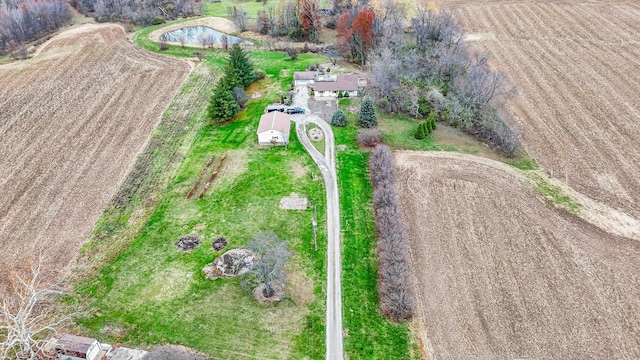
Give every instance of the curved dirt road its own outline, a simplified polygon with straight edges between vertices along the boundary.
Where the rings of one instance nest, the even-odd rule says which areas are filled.
[[[327,197],[327,240],[328,244],[327,255],[327,301],[326,310],[327,314],[326,323],[326,360],[343,360],[341,286],[341,271],[340,218],[337,179],[335,164],[335,153],[334,138],[331,126],[314,114],[292,115],[292,119],[296,124],[296,132],[299,139],[320,170],[324,179]],[[325,155],[321,154],[313,145],[307,135],[306,123],[313,123],[322,129],[325,137]],[[308,96],[305,89],[301,90],[295,104],[307,108],[306,103]]]

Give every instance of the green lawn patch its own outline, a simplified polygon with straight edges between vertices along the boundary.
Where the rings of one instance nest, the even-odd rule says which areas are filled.
[[[550,182],[538,173],[532,172],[525,174],[529,177],[532,188],[549,200],[555,205],[568,211],[576,215],[580,215],[581,205],[567,194],[559,187],[550,183]]]
[[[345,351],[351,359],[412,359],[412,349],[409,330],[406,324],[394,324],[385,319],[380,311],[377,290],[377,263],[375,226],[372,204],[372,188],[368,175],[368,152],[358,148],[354,140],[356,129],[353,125],[342,128],[333,127],[337,144],[346,145],[346,149],[337,151],[337,166],[343,240],[343,307],[345,334]]]

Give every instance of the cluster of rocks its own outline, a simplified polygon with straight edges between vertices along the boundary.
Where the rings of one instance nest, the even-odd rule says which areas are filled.
[[[259,256],[253,251],[246,249],[232,249],[218,257],[211,263],[205,266],[203,269],[207,278],[214,280],[221,277],[232,277],[230,278],[241,276],[249,272],[254,265],[259,261]]]
[[[180,238],[176,244],[179,250],[184,251],[191,251],[197,247],[200,243],[200,237],[196,235],[187,235],[189,236],[184,236]]]

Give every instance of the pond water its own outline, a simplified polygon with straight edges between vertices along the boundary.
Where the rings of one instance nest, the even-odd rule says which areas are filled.
[[[170,31],[165,33],[160,36],[160,40],[171,42],[179,43],[182,36],[184,36],[185,44],[202,46],[201,38],[205,38],[210,44],[221,44],[221,36],[225,34],[205,26],[189,26]],[[243,39],[229,35],[227,35],[228,43],[229,45],[242,43]]]

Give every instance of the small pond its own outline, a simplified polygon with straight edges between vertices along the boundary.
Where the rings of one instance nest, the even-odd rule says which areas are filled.
[[[189,26],[170,31],[165,33],[160,36],[160,40],[171,42],[179,43],[182,36],[184,36],[185,44],[202,46],[201,40],[204,36],[208,43],[215,44],[222,44],[221,36],[225,34],[205,26]],[[228,43],[229,45],[242,43],[243,39],[229,35],[227,35]]]

